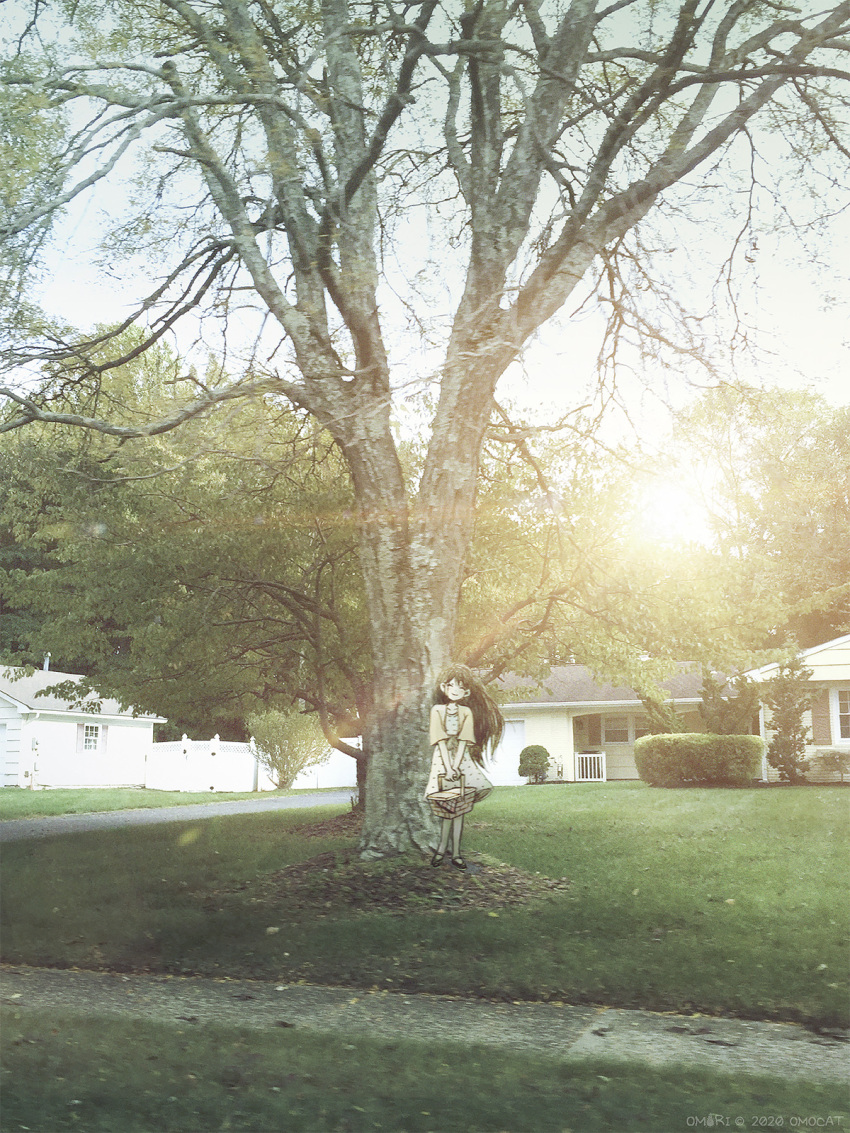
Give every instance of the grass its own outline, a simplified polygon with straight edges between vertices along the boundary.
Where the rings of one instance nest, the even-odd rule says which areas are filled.
[[[592,1133],[596,1130],[663,1131],[704,1127],[709,1115],[744,1118],[746,1128],[791,1126],[793,1120],[838,1128],[850,1118],[844,1088],[771,1078],[746,1078],[683,1067],[656,1069],[593,1062],[565,1065],[549,1057],[443,1043],[438,1048],[401,1037],[393,1042],[319,1035],[295,1029],[272,1034],[212,1025],[197,1028],[140,1021],[96,1020],[15,1010],[3,1031],[3,1129],[46,1133],[83,1129],[87,1133],[196,1133],[200,1130],[285,1130],[289,1133],[335,1131],[470,1131]]]
[[[18,788],[1,788],[0,793],[0,820],[137,809],[145,809],[237,800],[282,797],[314,792],[288,789],[257,793],[168,792],[142,788],[62,789],[31,791]]]
[[[570,887],[530,906],[446,911],[383,908],[365,912],[350,907],[343,894],[317,910],[296,907],[266,882],[281,867],[354,844],[350,837],[309,837],[307,823],[341,811],[341,807],[224,818],[10,844],[4,848],[4,959],[18,963],[296,980],[513,999],[550,1000],[800,1021],[816,1026],[846,1026],[848,914],[847,793],[831,788],[654,791],[639,784],[500,789],[473,813],[464,848],[470,861],[481,852],[532,873],[570,878]]]

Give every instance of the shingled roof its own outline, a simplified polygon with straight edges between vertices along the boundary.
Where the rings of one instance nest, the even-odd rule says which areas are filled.
[[[7,667],[0,669],[0,692],[26,710],[50,712],[86,712],[86,708],[75,708],[69,699],[50,693],[39,694],[55,685],[69,681],[78,682],[84,679],[81,675],[54,671],[39,670],[31,674],[22,668]],[[106,717],[111,716],[157,720],[161,718],[142,713],[137,713],[131,708],[124,708],[117,700],[99,697],[92,693],[83,703],[93,700],[101,704],[96,714]]]
[[[510,675],[502,679],[496,687],[505,693],[508,704],[540,704],[593,706],[611,704],[619,705],[640,703],[640,699],[634,689],[613,685],[595,677],[590,669],[581,665],[554,666],[550,674],[534,685],[533,695],[528,695],[527,691],[531,682],[526,678]],[[674,700],[699,701],[703,675],[691,662],[677,663],[675,672],[660,684]],[[512,693],[519,698],[514,700]]]

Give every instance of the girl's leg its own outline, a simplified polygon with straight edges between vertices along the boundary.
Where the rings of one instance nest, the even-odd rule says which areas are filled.
[[[464,814],[454,818],[451,823],[452,831],[452,857],[454,862],[462,861],[461,854],[461,845],[464,823]]]
[[[445,818],[441,819],[441,829],[439,843],[436,852],[437,855],[443,856],[447,849],[450,833],[452,828],[453,820]]]

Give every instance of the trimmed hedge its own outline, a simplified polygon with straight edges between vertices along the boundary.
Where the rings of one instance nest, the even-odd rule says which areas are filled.
[[[523,748],[520,754],[518,773],[536,783],[544,783],[550,760],[549,750],[540,745],[530,745]]]
[[[651,786],[668,787],[693,786],[743,786],[760,777],[763,741],[760,737],[751,735],[724,735],[700,733],[680,733],[643,736],[636,740],[634,752],[639,777]]]

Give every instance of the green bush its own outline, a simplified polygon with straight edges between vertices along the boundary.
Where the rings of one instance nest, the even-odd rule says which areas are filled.
[[[521,750],[518,772],[522,776],[528,778],[535,783],[542,783],[545,779],[547,770],[549,766],[550,758],[548,751],[542,745],[529,745]]]
[[[844,775],[850,773],[850,752],[833,749],[821,752],[814,759],[816,769],[828,774],[838,775],[842,784],[844,780]]]
[[[294,710],[284,711],[271,709],[248,717],[246,721],[255,744],[260,761],[278,788],[290,788],[297,775],[307,768],[320,765],[328,761],[331,750],[315,716],[305,714]]]
[[[723,735],[700,733],[645,735],[635,742],[635,761],[640,778],[652,786],[666,787],[715,785],[724,786],[744,786],[759,777],[763,745],[760,737],[749,735]]]

